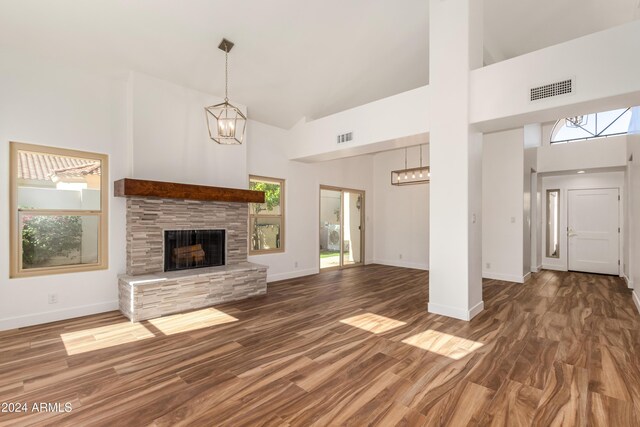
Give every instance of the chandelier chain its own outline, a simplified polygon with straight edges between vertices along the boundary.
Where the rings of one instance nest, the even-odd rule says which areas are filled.
[[[226,42],[225,45],[225,102],[228,102],[228,50]]]

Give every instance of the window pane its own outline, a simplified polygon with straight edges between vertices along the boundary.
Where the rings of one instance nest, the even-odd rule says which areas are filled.
[[[281,184],[278,182],[273,182],[256,180],[252,179],[250,182],[250,190],[263,191],[265,194],[265,203],[252,203],[250,208],[251,210],[251,214],[258,215],[281,215]]]
[[[559,203],[560,195],[560,190],[547,190],[547,224],[546,237],[547,243],[546,256],[552,258],[559,258],[560,248],[559,246],[560,242],[560,201]]]
[[[577,116],[559,120],[556,124],[551,139],[551,143],[572,141],[573,140],[583,140],[628,133],[632,115],[632,108],[623,108],[620,109]]]
[[[281,249],[281,232],[282,218],[260,218],[252,217],[251,220],[250,228],[252,251],[264,250]]]
[[[18,154],[17,175],[17,192],[18,208],[23,209],[92,210],[100,210],[101,164],[100,160],[79,158],[61,155],[33,152],[20,150]]]
[[[20,215],[20,233],[22,237],[22,269],[28,269],[59,266],[67,266],[98,263],[99,216],[93,215],[80,216],[62,215],[31,215],[23,211]]]
[[[615,110],[598,114],[598,124],[599,130],[603,136],[608,135],[624,134],[628,132],[632,111],[631,109],[618,109],[620,110]]]

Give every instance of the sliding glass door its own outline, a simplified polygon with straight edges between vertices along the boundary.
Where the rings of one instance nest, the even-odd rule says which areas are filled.
[[[359,265],[363,263],[364,245],[364,192],[362,191],[321,186],[320,191],[320,269],[337,268]]]

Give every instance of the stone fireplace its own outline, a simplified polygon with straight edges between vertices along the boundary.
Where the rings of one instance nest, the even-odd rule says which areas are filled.
[[[247,262],[248,232],[247,226],[248,212],[248,202],[220,200],[226,194],[223,190],[234,193],[228,197],[237,200],[245,197],[245,193],[263,193],[253,191],[134,180],[116,181],[116,196],[126,197],[127,249],[127,274],[119,278],[120,309],[132,322],[204,307],[224,302],[246,298],[266,293],[266,266]],[[130,186],[131,182],[152,185],[151,196],[148,190]],[[170,190],[176,188],[188,187],[184,193],[173,194]],[[160,197],[156,195],[191,196],[195,199],[184,198]]]

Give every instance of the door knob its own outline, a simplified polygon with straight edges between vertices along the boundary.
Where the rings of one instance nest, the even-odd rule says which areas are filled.
[[[572,237],[577,235],[577,233],[573,230],[574,229],[570,227],[568,230],[568,237]]]

